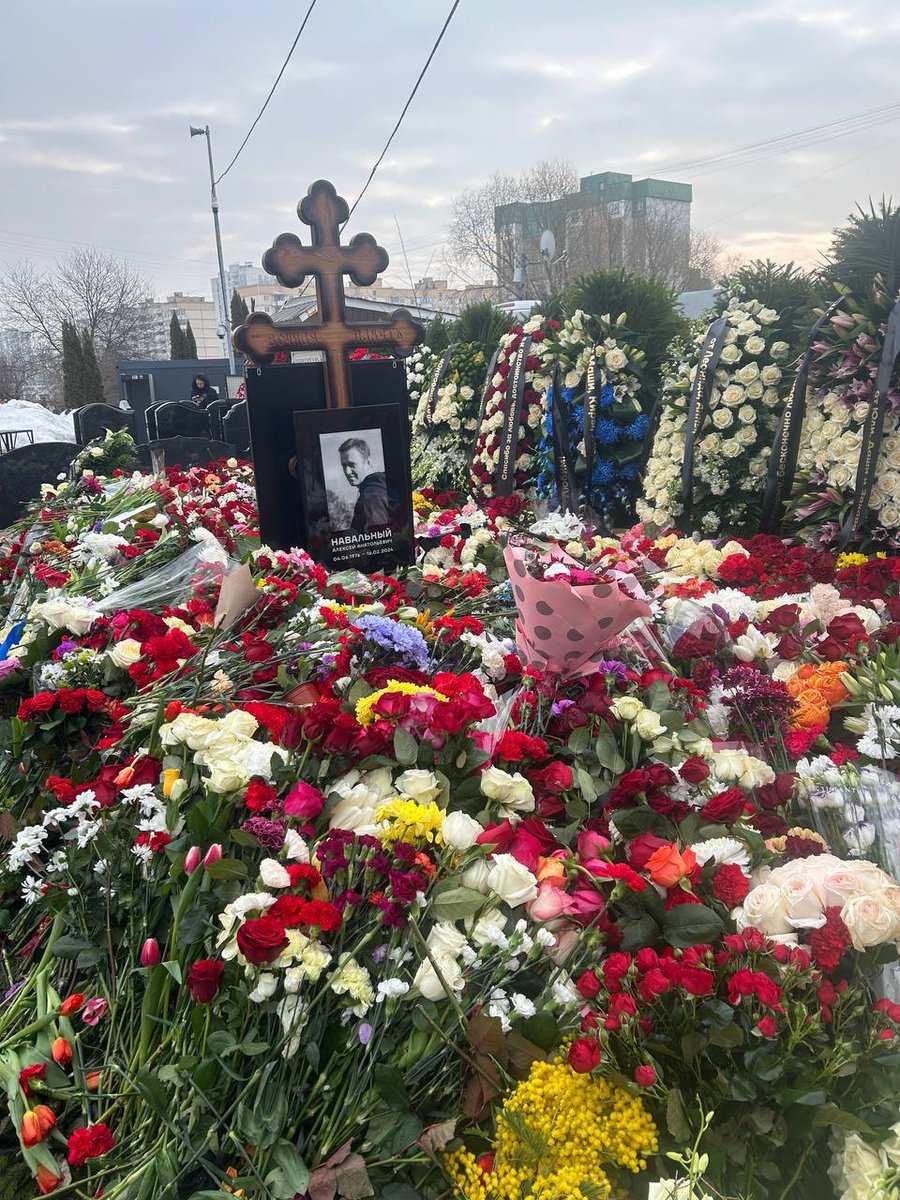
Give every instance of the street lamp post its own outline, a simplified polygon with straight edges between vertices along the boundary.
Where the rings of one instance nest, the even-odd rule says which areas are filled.
[[[227,326],[229,318],[229,303],[221,240],[218,203],[211,147],[210,130],[209,126],[199,127],[191,125],[190,130],[190,137],[205,136],[207,143],[211,190],[211,206],[213,215],[222,301],[223,320]],[[233,345],[230,336],[224,339],[227,350],[230,374],[235,375],[235,361]]]

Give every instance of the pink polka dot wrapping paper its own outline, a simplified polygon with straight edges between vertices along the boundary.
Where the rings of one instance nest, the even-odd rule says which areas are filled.
[[[509,545],[503,550],[517,608],[516,640],[518,654],[523,663],[564,679],[574,679],[590,675],[598,669],[598,664],[610,656],[609,650],[615,640],[636,620],[649,618],[651,611],[648,603],[630,596],[613,581],[600,576],[592,581],[573,585],[567,578],[546,579],[538,577],[546,567],[561,563],[583,574],[584,567],[560,548],[554,547],[538,557],[521,546]]]

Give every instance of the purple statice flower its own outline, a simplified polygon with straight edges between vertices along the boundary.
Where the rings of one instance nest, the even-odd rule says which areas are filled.
[[[282,820],[272,820],[259,816],[247,819],[241,826],[242,831],[249,833],[256,837],[262,847],[277,852],[283,847],[285,839],[285,826]]]
[[[73,650],[78,649],[78,643],[67,639],[63,639],[54,651],[52,656],[54,660],[58,661],[62,659]]]
[[[353,621],[355,628],[359,630],[367,641],[390,653],[399,664],[423,671],[428,669],[430,661],[427,644],[420,630],[385,616],[367,614]]]

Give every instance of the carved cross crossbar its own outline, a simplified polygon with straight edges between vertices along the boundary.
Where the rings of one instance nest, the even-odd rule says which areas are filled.
[[[389,264],[388,254],[369,233],[357,233],[345,247],[340,244],[340,225],[349,218],[348,204],[329,181],[320,180],[312,184],[297,210],[301,221],[312,228],[312,245],[306,248],[295,234],[281,234],[263,257],[263,268],[285,287],[300,287],[308,275],[314,275],[320,322],[276,325],[267,314],[255,313],[233,333],[234,345],[257,362],[269,362],[277,351],[320,350],[325,354],[326,399],[329,407],[352,407],[352,390],[347,352],[353,348],[387,346],[407,352],[424,340],[424,330],[405,309],[395,309],[388,323],[352,324],[347,323],[343,276],[348,275],[357,286],[370,286]]]

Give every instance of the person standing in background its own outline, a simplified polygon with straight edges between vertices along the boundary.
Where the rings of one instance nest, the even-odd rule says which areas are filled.
[[[219,399],[218,390],[211,386],[206,375],[198,374],[193,378],[190,402],[204,409],[210,404]]]

